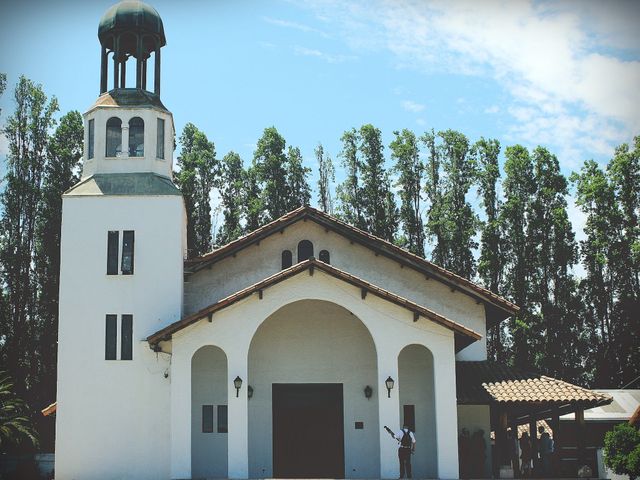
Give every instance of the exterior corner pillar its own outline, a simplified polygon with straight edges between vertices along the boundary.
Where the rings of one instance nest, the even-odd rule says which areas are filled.
[[[242,348],[238,348],[234,351],[227,351],[228,359],[228,389],[228,471],[227,476],[231,479],[245,479],[249,478],[248,451],[248,400],[247,389],[249,385],[248,370],[248,354],[249,344]],[[242,385],[238,392],[234,386],[234,381],[236,377],[240,377]]]
[[[191,367],[190,357],[184,352],[177,348],[174,341],[171,363],[171,424],[170,447],[170,479],[182,479],[191,478]]]
[[[432,351],[434,370],[436,434],[437,450],[437,477],[444,479],[459,479],[458,446],[458,440],[457,436],[458,426],[455,357],[454,341],[451,338],[450,350],[438,349]]]
[[[378,401],[380,436],[380,478],[398,478],[399,471],[398,452],[397,442],[391,438],[384,428],[385,425],[395,432],[399,429],[400,420],[399,405],[399,380],[398,357],[397,353],[378,345],[377,355],[378,375]],[[389,376],[395,381],[394,388],[388,393],[385,383]]]

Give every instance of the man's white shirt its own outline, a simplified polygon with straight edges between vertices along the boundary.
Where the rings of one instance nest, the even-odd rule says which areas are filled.
[[[412,431],[410,430],[400,429],[402,430],[397,431],[394,436],[398,442],[401,442],[405,432],[409,431],[408,432],[412,440],[412,443],[416,443],[415,437]]]

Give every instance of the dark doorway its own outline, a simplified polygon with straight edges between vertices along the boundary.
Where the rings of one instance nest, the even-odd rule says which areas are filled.
[[[342,384],[273,384],[272,398],[273,418],[273,476],[281,478],[344,478],[344,453],[343,396]]]

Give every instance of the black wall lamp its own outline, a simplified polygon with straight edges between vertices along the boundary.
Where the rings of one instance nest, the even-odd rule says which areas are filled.
[[[394,386],[394,382],[393,378],[389,376],[386,380],[385,383],[388,393],[388,398],[390,398],[390,393]]]
[[[242,383],[242,379],[238,376],[234,379],[233,383],[236,390],[236,397],[240,396],[239,395],[239,390],[241,389]]]
[[[252,386],[250,384],[247,389],[248,400],[249,398],[250,400],[253,396],[254,390]]]
[[[364,392],[365,396],[367,399],[368,401],[372,396],[373,392],[372,387],[371,388],[368,384],[364,389]]]

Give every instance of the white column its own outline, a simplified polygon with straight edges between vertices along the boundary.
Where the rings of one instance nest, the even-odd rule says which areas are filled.
[[[449,348],[441,348],[432,352],[434,357],[434,373],[435,407],[437,451],[438,479],[456,479],[460,476],[458,471],[457,414],[456,378],[455,363],[455,352],[452,338]]]
[[[248,405],[247,388],[249,384],[248,373],[248,344],[235,347],[227,350],[228,360],[228,479],[248,479]],[[233,381],[238,375],[242,380],[242,386],[237,397]]]
[[[191,478],[191,358],[182,351],[174,340],[173,344],[170,377],[171,381],[171,432],[170,436],[171,446],[171,479],[184,479]]]
[[[121,132],[122,137],[121,140],[121,152],[120,156],[125,158],[129,157],[129,127],[128,123],[122,123]]]
[[[398,478],[399,472],[398,449],[397,442],[385,431],[384,426],[388,426],[394,432],[398,430],[400,421],[399,410],[399,396],[398,369],[397,352],[381,345],[382,342],[376,342],[378,367],[378,383],[377,387],[378,393],[380,437],[380,478]],[[384,382],[389,376],[393,378],[395,382],[394,388],[390,391],[390,399]]]

